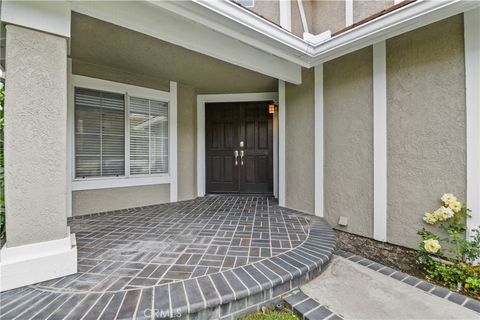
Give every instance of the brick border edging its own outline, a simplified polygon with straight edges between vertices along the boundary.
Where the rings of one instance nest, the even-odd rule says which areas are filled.
[[[213,304],[212,299],[207,299],[207,309],[199,307],[188,312],[191,317],[197,319],[197,315],[206,315],[205,319],[232,319],[259,309],[262,303],[277,301],[285,294],[316,277],[322,271],[322,267],[328,263],[334,251],[336,241],[333,229],[322,218],[309,217],[311,221],[309,234],[306,240],[300,245],[282,254],[247,265],[218,273],[227,278],[231,287],[245,286],[247,290],[240,291],[235,297],[231,296],[221,302],[209,306],[209,301]],[[234,273],[236,278],[228,278],[224,275],[229,272]],[[254,281],[255,286],[248,285],[249,278]],[[239,270],[247,271],[239,274]],[[243,270],[249,266],[249,270]]]
[[[292,310],[295,314],[299,316],[305,320],[340,320],[345,319],[340,315],[335,313],[327,307],[321,304],[300,290],[291,294],[285,298],[285,302],[288,308]]]
[[[471,298],[455,292],[453,292],[446,288],[436,285],[430,283],[416,277],[407,274],[384,265],[358,255],[342,250],[336,250],[334,254],[373,270],[396,280],[407,284],[424,291],[425,292],[450,301],[480,314],[480,301]]]
[[[167,313],[171,317],[181,314],[183,319],[232,319],[259,309],[262,304],[278,302],[287,293],[319,275],[323,268],[329,261],[335,249],[336,240],[334,231],[324,219],[312,216],[308,216],[310,222],[308,235],[306,240],[298,246],[278,255],[239,267],[195,278],[154,286],[150,290],[152,296],[148,305],[142,304],[143,309],[161,310],[163,314]],[[125,303],[135,297],[139,298],[138,305],[143,301],[143,289],[131,289],[113,293],[112,301],[116,295],[120,301],[119,311]],[[84,297],[85,293],[69,292],[74,296]],[[33,291],[50,291],[39,288],[32,287]],[[307,216],[299,211],[298,215]]]

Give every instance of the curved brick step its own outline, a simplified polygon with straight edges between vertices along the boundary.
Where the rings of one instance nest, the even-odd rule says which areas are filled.
[[[309,281],[320,273],[324,265],[328,263],[335,247],[335,236],[332,229],[324,220],[312,217],[309,236],[301,245],[285,253],[255,263],[210,275],[182,281],[186,290],[182,291],[182,283],[174,283],[168,285],[172,299],[168,305],[166,298],[154,305],[154,310],[169,309],[172,315],[188,313],[190,318],[207,319],[218,318],[227,319],[239,316],[258,309],[260,305],[277,301],[286,293]],[[201,304],[201,291],[206,300]],[[186,299],[183,299],[183,292],[186,292]]]

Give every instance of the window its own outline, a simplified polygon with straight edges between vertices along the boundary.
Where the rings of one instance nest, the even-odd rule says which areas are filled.
[[[81,179],[103,177],[120,177],[167,174],[169,169],[169,129],[168,125],[169,115],[169,102],[122,94],[83,88],[75,88],[74,100],[75,112],[75,179]]]
[[[168,104],[164,102],[140,98],[130,97],[130,104],[129,116],[130,126],[130,175],[143,174],[159,174],[168,172]]]
[[[123,95],[87,89],[76,88],[75,95],[75,178],[96,177],[123,176],[125,172],[125,157],[124,142],[125,136],[124,127],[124,108],[125,104]]]

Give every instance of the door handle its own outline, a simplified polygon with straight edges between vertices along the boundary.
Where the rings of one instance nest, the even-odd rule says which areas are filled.
[[[244,156],[244,152],[242,149],[240,152],[241,162],[242,167],[244,164],[243,158]]]
[[[235,162],[235,166],[238,166],[238,154],[239,156],[238,150],[235,150],[234,152]]]

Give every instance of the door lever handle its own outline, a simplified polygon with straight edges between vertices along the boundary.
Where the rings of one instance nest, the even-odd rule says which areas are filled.
[[[242,149],[240,152],[241,162],[242,167],[244,164],[243,158],[244,156],[244,152]]]
[[[235,166],[238,166],[238,154],[239,156],[238,150],[235,150],[234,152],[235,162]]]

